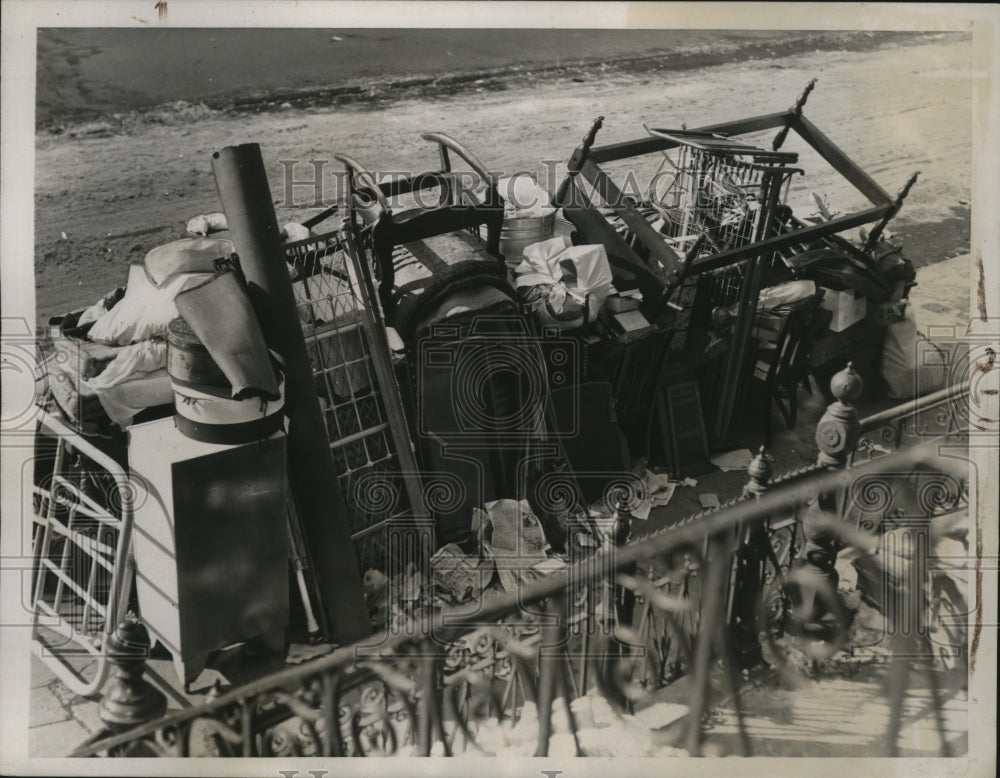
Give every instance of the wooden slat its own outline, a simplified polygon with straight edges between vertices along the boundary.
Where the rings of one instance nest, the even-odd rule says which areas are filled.
[[[651,136],[649,137],[592,148],[587,157],[597,163],[612,161],[675,148],[679,145],[676,141]],[[695,128],[693,132],[704,132],[731,135],[745,134],[784,126],[788,111],[774,113]]]
[[[331,442],[330,447],[331,450],[337,449],[354,442],[364,439],[389,428],[388,422],[384,422],[375,426],[367,428],[356,433],[343,437]]]
[[[681,144],[712,152],[728,153],[732,155],[745,155],[772,161],[782,161],[793,162],[797,161],[798,155],[792,152],[773,151],[748,144],[728,137],[694,131],[686,131],[651,128],[647,131],[653,135],[675,141]]]
[[[882,187],[854,162],[819,129],[803,116],[800,116],[792,122],[791,127],[836,170],[875,205],[887,205],[893,203],[893,198]]]
[[[662,281],[666,283],[670,273],[676,272],[682,258],[666,244],[662,235],[652,228],[647,219],[631,207],[625,205],[622,193],[609,176],[588,159],[583,163],[581,174],[592,184],[603,199],[650,252],[652,258],[659,266],[664,274]]]
[[[724,267],[734,262],[747,259],[801,243],[805,243],[878,220],[892,207],[891,203],[842,216],[834,220],[795,231],[782,233],[746,247],[735,248],[693,262],[691,271],[697,273]]]

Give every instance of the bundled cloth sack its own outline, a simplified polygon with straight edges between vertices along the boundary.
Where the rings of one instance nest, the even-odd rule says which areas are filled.
[[[524,250],[524,260],[515,270],[515,286],[542,323],[568,328],[579,327],[594,320],[604,301],[614,290],[612,283],[613,277],[604,246],[600,244],[573,246],[567,236],[559,236],[527,246]]]
[[[151,373],[166,367],[167,355],[167,343],[163,340],[154,338],[123,347],[99,374],[85,381],[88,387],[96,391],[105,390],[137,377],[141,374]]]
[[[160,287],[155,286],[147,275],[143,264],[130,265],[125,295],[111,310],[98,318],[89,331],[89,340],[107,345],[127,345],[154,337],[165,337],[167,324],[178,315],[174,300],[178,293],[209,278],[211,274],[197,273],[185,273],[172,276]]]
[[[125,291],[125,287],[118,287],[82,312],[76,322],[75,327],[82,328],[95,322],[109,311],[123,298]],[[63,322],[67,317],[62,317]]]
[[[140,411],[156,406],[169,404],[172,400],[169,378],[165,369],[167,343],[157,338],[122,347],[115,347],[114,357],[105,363],[97,363],[94,373],[79,367],[81,360],[66,360],[52,359],[46,364],[50,371],[50,385],[57,403],[72,425],[89,435],[107,435],[107,419],[124,430]],[[100,417],[94,410],[94,397],[107,418]],[[85,354],[87,349],[80,349],[79,354]]]
[[[147,253],[143,263],[130,266],[125,294],[111,309],[98,316],[88,334],[89,340],[107,345],[128,345],[155,337],[165,338],[168,323],[179,316],[174,300],[178,294],[211,278],[216,261],[233,253],[234,245],[230,240],[206,238],[187,238],[156,247]]]
[[[213,273],[216,261],[230,256],[235,250],[235,245],[231,240],[214,238],[185,238],[156,247],[147,253],[143,263],[147,274],[154,285],[160,287],[173,276],[180,273]]]
[[[907,303],[903,319],[888,324],[884,340],[880,372],[888,387],[887,396],[895,400],[908,400],[941,390],[948,386],[951,367],[965,359],[961,354],[949,353],[949,349],[967,348],[964,344],[956,343],[945,345],[934,343],[918,331],[912,307]]]

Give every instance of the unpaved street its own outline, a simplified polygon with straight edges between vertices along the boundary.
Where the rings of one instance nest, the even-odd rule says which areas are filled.
[[[680,71],[591,69],[584,75],[502,79],[446,97],[400,91],[402,99],[363,101],[350,105],[236,113],[186,104],[150,112],[123,132],[109,135],[97,124],[56,135],[40,130],[36,150],[36,253],[37,321],[85,305],[125,281],[127,263],[141,260],[148,249],[181,235],[186,218],[219,208],[210,168],[211,152],[228,145],[252,141],[261,144],[281,222],[303,218],[316,210],[285,203],[282,161],[300,160],[295,172],[301,180],[312,177],[311,160],[326,160],[323,199],[335,198],[332,153],[342,151],[381,171],[423,169],[437,165],[435,149],[418,138],[421,131],[443,131],[465,143],[494,170],[544,170],[543,160],[566,160],[597,114],[607,117],[597,143],[610,143],[644,135],[643,122],[659,127],[690,127],[788,108],[811,77],[819,79],[805,113],[890,192],[896,192],[914,170],[922,176],[892,228],[917,266],[925,265],[968,250],[971,148],[970,39],[960,35],[936,35],[915,43],[885,45],[866,51],[813,51]],[[794,203],[803,216],[815,209],[810,192],[823,196],[832,211],[853,210],[864,202],[814,155],[803,153],[799,164],[806,172]],[[293,191],[300,205],[310,205],[314,192],[306,186]],[[652,172],[659,160],[652,156],[638,165],[638,174]],[[805,145],[790,140],[785,149],[804,151]]]

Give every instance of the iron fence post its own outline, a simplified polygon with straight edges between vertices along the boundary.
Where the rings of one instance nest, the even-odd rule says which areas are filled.
[[[737,657],[742,658],[751,657],[754,664],[759,657],[760,650],[758,634],[766,625],[756,623],[759,610],[757,604],[765,594],[765,574],[768,557],[767,548],[770,542],[767,522],[750,522],[739,525],[735,532],[736,546],[734,550],[731,568],[730,600],[727,604],[727,624],[732,633],[732,647]],[[768,491],[772,473],[771,458],[762,445],[758,453],[748,465],[749,480],[744,486],[741,499],[757,499]]]
[[[100,706],[99,719],[113,732],[121,732],[162,717],[166,711],[167,704],[165,695],[143,678],[150,644],[148,633],[144,625],[137,622],[128,621],[120,623],[108,643],[109,654],[108,662],[114,666],[115,672],[110,685],[103,697]]]
[[[839,620],[842,615],[836,593],[839,577],[835,567],[840,546],[836,538],[825,527],[825,519],[831,514],[843,520],[848,489],[820,490],[814,499],[809,502],[801,519],[804,540],[803,557],[799,567],[800,577],[798,615],[799,626],[819,627],[821,619],[830,614]],[[830,471],[842,469],[848,466],[861,434],[860,416],[853,403],[864,389],[862,380],[849,361],[844,369],[833,376],[830,382],[830,390],[835,399],[827,408],[817,425],[815,440],[819,451],[817,465]]]

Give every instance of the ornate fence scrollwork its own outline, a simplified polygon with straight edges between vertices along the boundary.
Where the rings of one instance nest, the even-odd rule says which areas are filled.
[[[938,439],[855,462],[853,467],[833,466],[829,461],[774,479],[764,451],[755,459],[743,498],[619,546],[607,542],[597,553],[511,593],[426,618],[408,630],[383,633],[366,645],[350,646],[209,698],[200,706],[173,712],[120,734],[105,734],[82,745],[74,755],[151,756],[327,756],[495,754],[594,754],[606,751],[594,727],[617,733],[651,694],[684,673],[692,676],[689,713],[682,734],[688,753],[700,753],[706,714],[719,681],[732,693],[740,683],[736,659],[744,631],[761,642],[771,663],[787,672],[775,643],[789,612],[786,583],[794,582],[806,543],[800,519],[818,493],[839,495],[844,514],[818,513],[814,528],[838,547],[851,546],[871,555],[896,490],[882,486],[901,474],[936,473],[910,490],[926,516],[938,516],[966,505],[968,486],[956,465],[937,456]],[[853,432],[823,437],[826,459],[848,459]],[[742,753],[752,753],[737,694],[735,699]],[[884,420],[860,421],[856,429],[863,437]],[[658,749],[639,737],[643,754]],[[844,521],[852,505],[861,521]],[[634,599],[632,611],[613,606]],[[718,659],[724,668],[720,678],[712,671]],[[895,717],[887,737],[899,735]],[[903,698],[889,700],[897,712]],[[946,609],[947,591],[937,597]]]

